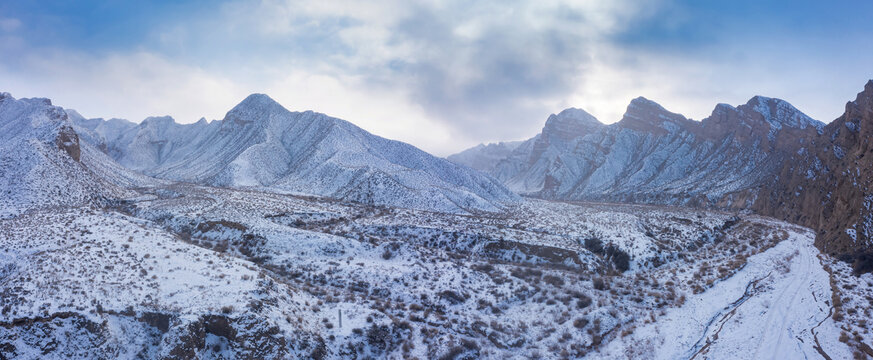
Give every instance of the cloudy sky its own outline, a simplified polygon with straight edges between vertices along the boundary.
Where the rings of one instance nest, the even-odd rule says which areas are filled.
[[[87,117],[118,117],[138,121],[150,115],[170,115],[180,122],[194,122],[200,118],[219,119],[250,92],[266,93],[291,110],[314,110],[345,119],[379,135],[408,142],[439,155],[447,155],[478,143],[528,138],[539,131],[547,116],[570,106],[584,108],[607,124],[619,120],[631,98],[644,95],[671,110],[699,120],[708,115],[716,103],[740,104],[757,94],[786,99],[813,117],[828,122],[841,114],[846,101],[851,99],[873,75],[873,1],[695,1],[645,0],[561,1],[279,1],[23,1],[0,1],[0,89],[19,97],[50,97],[55,104],[76,109]]]

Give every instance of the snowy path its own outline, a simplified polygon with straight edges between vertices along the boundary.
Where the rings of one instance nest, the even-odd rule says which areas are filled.
[[[761,337],[755,350],[755,358],[775,358],[780,354],[788,354],[796,345],[796,350],[805,356],[812,355],[810,346],[801,346],[805,344],[812,344],[811,330],[817,323],[819,319],[827,316],[827,304],[818,304],[814,295],[815,280],[811,275],[816,259],[808,247],[802,246],[798,250],[797,260],[792,264],[790,275],[786,285],[777,291],[778,295],[767,312],[767,316]],[[794,311],[805,312],[811,315],[806,319],[792,316]],[[810,309],[805,308],[806,303],[811,305]],[[829,296],[821,299],[829,299]]]
[[[766,252],[750,257],[746,266],[736,274],[703,293],[691,296],[681,308],[671,309],[654,323],[640,327],[630,336],[616,339],[608,344],[596,355],[605,358],[623,358],[627,356],[662,359],[823,359],[825,354],[831,358],[851,358],[850,348],[838,341],[839,330],[829,316],[831,292],[828,275],[823,269],[817,257],[819,253],[813,246],[814,235],[803,229],[785,226],[789,238]],[[789,259],[790,272],[781,271],[778,264]],[[822,349],[816,349],[816,334]]]

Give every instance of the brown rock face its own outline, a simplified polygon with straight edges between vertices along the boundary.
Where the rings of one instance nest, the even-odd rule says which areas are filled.
[[[60,149],[65,151],[68,154],[76,161],[80,161],[80,149],[78,136],[72,128],[68,126],[64,126],[59,132],[59,134],[56,140],[56,144]]]
[[[752,207],[758,212],[810,227],[818,231],[816,244],[823,252],[838,255],[873,251],[873,190],[873,143],[873,80],[870,80],[855,101],[847,103],[844,115],[827,125],[821,134],[812,138],[807,147],[803,146],[785,163],[777,176]]]
[[[721,103],[713,110],[712,115],[702,121],[701,135],[710,139],[717,139],[729,136],[735,141],[746,146],[758,145],[760,149],[769,153],[778,152],[785,152],[794,153],[799,148],[806,145],[819,134],[818,129],[822,124],[813,120],[786,102],[778,99],[755,96],[745,104],[735,107]]]

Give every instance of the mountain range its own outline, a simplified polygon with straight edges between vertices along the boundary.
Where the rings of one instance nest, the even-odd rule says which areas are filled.
[[[863,157],[870,149],[868,133],[873,123],[872,111],[873,81],[870,81],[854,102],[848,102],[844,115],[827,125],[811,118],[784,100],[758,96],[739,106],[717,104],[708,118],[696,121],[669,111],[653,101],[640,97],[632,100],[620,121],[606,126],[583,110],[572,108],[549,116],[541,133],[510,148],[504,143],[478,146],[448,157],[452,161],[472,167],[492,175],[514,191],[528,196],[555,200],[623,202],[711,207],[736,210],[751,210],[818,229],[818,246],[834,253],[852,253],[870,250],[873,245],[869,181],[873,176]]]
[[[701,121],[694,121],[665,109],[653,101],[640,97],[631,101],[622,119],[616,123],[606,126],[582,109],[569,109],[549,117],[541,133],[524,142],[507,155],[488,166],[481,166],[478,159],[487,155],[473,156],[475,148],[467,151],[469,162],[453,154],[449,159],[490,173],[516,192],[551,199],[662,203],[688,205],[701,205],[718,202],[730,193],[756,187],[777,169],[796,143],[788,139],[798,139],[801,143],[824,128],[824,124],[808,117],[785,101],[757,96],[737,108],[723,103],[716,106],[711,116]]]
[[[525,141],[481,145],[442,160],[405,143],[378,137],[346,121],[311,111],[291,112],[264,94],[253,94],[231,109],[222,120],[180,124],[169,117],[150,117],[138,124],[121,119],[87,119],[73,110],[53,106],[48,99],[16,99],[4,92],[0,98],[3,136],[0,175],[4,191],[4,216],[11,216],[34,208],[113,201],[132,187],[171,182],[185,182],[218,187],[244,188],[291,194],[313,195],[366,204],[464,213],[493,212],[522,200],[517,194],[550,200],[640,203],[706,207],[757,212],[817,229],[817,246],[830,253],[851,256],[870,250],[873,233],[873,197],[870,190],[870,127],[873,122],[873,80],[846,107],[845,114],[827,125],[811,118],[784,100],[757,96],[738,106],[719,104],[701,121],[691,120],[642,97],[632,100],[621,120],[607,126],[582,109],[571,108],[548,117],[541,133]]]

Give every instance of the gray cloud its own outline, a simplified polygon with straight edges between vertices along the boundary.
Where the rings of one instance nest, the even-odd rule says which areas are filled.
[[[427,112],[449,124],[456,133],[474,139],[503,139],[530,136],[550,112],[555,111],[553,101],[573,91],[584,78],[582,69],[591,62],[590,48],[599,30],[578,10],[559,5],[537,14],[526,13],[524,9],[514,12],[499,14],[488,14],[495,9],[487,6],[471,9],[444,7],[440,8],[419,6],[407,16],[391,27],[391,42],[410,46],[415,51],[409,57],[393,59],[386,65],[390,72],[377,71],[366,75],[369,81],[377,83],[395,83],[408,89],[413,101],[424,106]],[[473,27],[470,34],[464,33],[464,26]],[[529,16],[542,16],[533,24]]]
[[[100,24],[83,29],[41,26],[36,11],[4,14],[0,26],[0,70],[4,88],[17,96],[48,96],[89,116],[126,117],[136,121],[148,115],[170,114],[182,121],[194,121],[200,117],[219,118],[247,93],[266,92],[294,111],[310,109],[345,118],[374,133],[408,142],[439,155],[447,155],[479,142],[527,138],[538,131],[548,114],[572,106],[584,108],[605,122],[617,122],[631,98],[642,95],[656,100],[669,109],[696,118],[707,116],[716,102],[742,103],[755,94],[785,98],[813,116],[826,121],[836,116],[870,74],[873,45],[869,40],[869,22],[862,11],[831,10],[836,20],[808,26],[808,15],[822,11],[794,6],[786,16],[780,7],[749,17],[745,7],[710,2],[640,1],[464,1],[346,0],[230,0],[224,4],[155,11],[121,11],[108,18],[85,18],[59,24]],[[94,16],[89,12],[69,15],[60,10],[50,16]],[[123,24],[145,24],[128,33],[112,29],[129,29]],[[52,40],[47,31],[73,35]],[[782,20],[769,18],[781,13]]]

